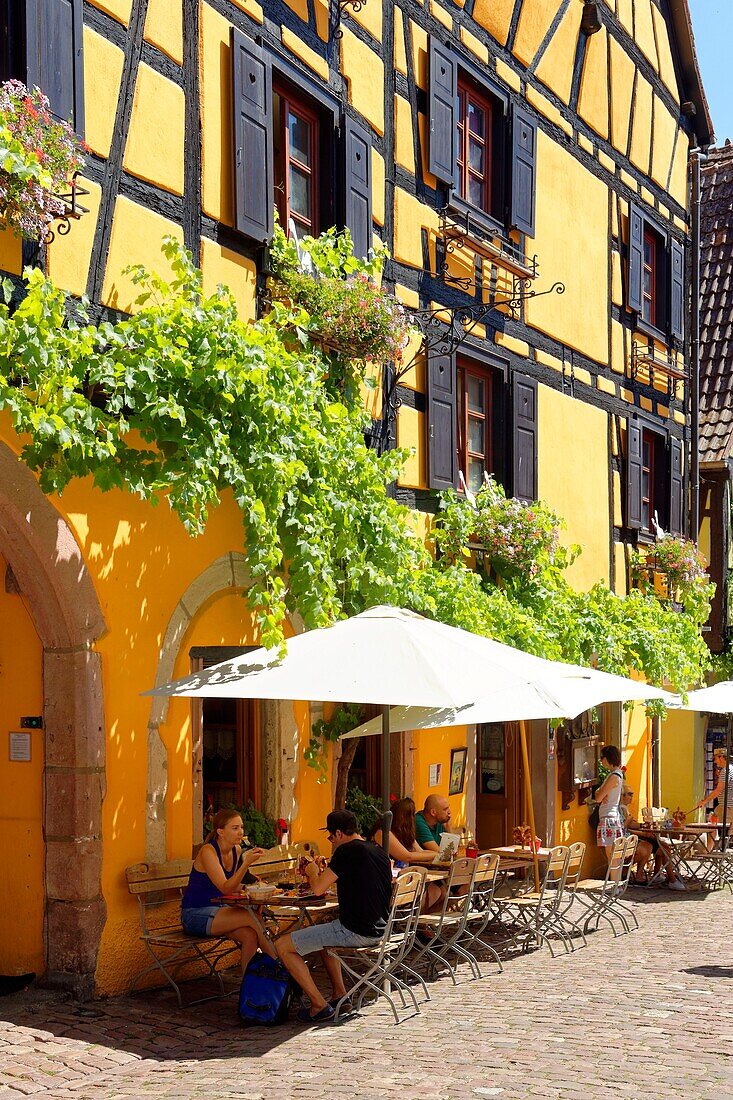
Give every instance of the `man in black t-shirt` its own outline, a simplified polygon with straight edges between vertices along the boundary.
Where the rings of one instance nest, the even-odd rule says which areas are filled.
[[[310,999],[310,1008],[303,1007],[297,1017],[304,1022],[328,1022],[335,1014],[334,1004],[346,995],[340,963],[336,957],[327,953],[326,948],[372,946],[378,943],[385,929],[391,901],[392,878],[390,861],[382,849],[359,835],[355,816],[348,810],[330,812],[327,818],[328,837],[333,849],[330,866],[320,872],[314,860],[309,860],[305,867],[305,873],[314,895],[323,895],[330,886],[336,884],[340,915],[337,921],[300,928],[276,940],[276,949],[282,962]],[[328,1003],[316,988],[303,956],[321,950],[322,959],[332,985],[333,999]]]

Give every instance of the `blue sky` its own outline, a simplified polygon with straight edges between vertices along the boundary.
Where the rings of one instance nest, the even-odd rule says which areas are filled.
[[[728,136],[733,142],[733,91],[730,46],[733,41],[733,0],[689,0],[694,34],[703,81],[713,121],[717,144],[722,145]]]

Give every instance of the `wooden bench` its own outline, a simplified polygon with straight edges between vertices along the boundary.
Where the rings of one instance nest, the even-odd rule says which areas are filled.
[[[159,970],[174,990],[180,1008],[183,1004],[179,983],[175,980],[181,969],[193,963],[202,963],[206,969],[205,976],[215,978],[222,996],[225,991],[218,965],[239,949],[239,945],[227,937],[191,935],[183,930],[180,921],[180,901],[188,882],[193,860],[177,860],[164,863],[140,863],[127,868],[125,873],[129,891],[137,898],[141,931],[141,937],[152,962],[133,977],[129,991],[133,992],[144,977]],[[289,879],[301,854],[318,855],[318,847],[312,841],[284,846],[280,845],[266,851],[252,868],[254,874],[266,880]]]
[[[184,1007],[180,987],[176,980],[182,967],[201,962],[206,969],[205,976],[214,978],[218,984],[220,996],[225,994],[223,982],[218,968],[220,963],[233,953],[239,951],[239,945],[228,937],[200,936],[185,933],[180,922],[180,900],[188,882],[192,863],[191,859],[157,863],[140,863],[127,868],[125,873],[129,891],[138,901],[141,937],[152,962],[133,977],[129,991],[133,992],[143,977],[159,970],[175,992],[179,1007]]]

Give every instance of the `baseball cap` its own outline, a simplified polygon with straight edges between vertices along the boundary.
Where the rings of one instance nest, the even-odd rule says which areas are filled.
[[[325,828],[319,831],[326,831],[333,834],[338,830],[343,832],[348,835],[352,834],[358,831],[356,816],[351,811],[345,810],[334,810],[327,815]]]

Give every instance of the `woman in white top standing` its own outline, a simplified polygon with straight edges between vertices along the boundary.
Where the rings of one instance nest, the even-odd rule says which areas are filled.
[[[691,812],[717,799],[719,804],[718,809],[719,819],[722,823],[724,804],[727,800],[727,825],[733,824],[733,762],[727,768],[728,773],[726,777],[727,754],[725,749],[715,749],[713,756],[715,765],[718,770],[717,782],[715,788],[704,798],[696,804]],[[715,843],[716,833],[714,829],[708,834],[707,841],[708,850],[713,850]],[[726,779],[728,788],[727,799],[725,797]]]
[[[599,823],[597,829],[597,844],[604,849],[609,863],[615,841],[625,835],[619,810],[623,781],[623,773],[621,769],[621,754],[619,748],[613,745],[605,745],[601,751],[601,760],[611,769],[608,775],[593,797],[599,805]]]

